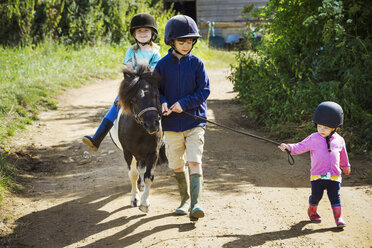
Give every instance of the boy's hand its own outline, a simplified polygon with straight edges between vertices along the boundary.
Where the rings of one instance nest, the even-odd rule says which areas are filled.
[[[183,111],[183,110],[180,104],[178,103],[180,102],[177,102],[175,103],[170,107],[171,111],[178,113],[184,112]]]
[[[351,171],[351,168],[349,167],[346,167],[342,168],[342,169],[345,175],[349,175]]]
[[[282,150],[284,153],[286,150],[286,148],[289,152],[290,150],[290,149],[288,145],[283,143],[279,146],[277,147]]]
[[[162,107],[162,115],[166,116],[170,114],[171,112],[168,108],[168,106],[166,102],[164,102],[161,107]]]

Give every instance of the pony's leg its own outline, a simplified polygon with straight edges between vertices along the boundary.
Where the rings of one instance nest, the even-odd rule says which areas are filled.
[[[131,162],[130,169],[128,174],[130,179],[132,188],[131,189],[131,206],[136,207],[137,207],[137,203],[138,203],[140,199],[139,194],[139,190],[137,186],[137,181],[139,177],[139,173],[137,167],[137,162],[135,158],[133,158],[133,160]]]
[[[149,208],[150,204],[149,199],[151,185],[152,185],[154,177],[153,173],[153,169],[157,159],[156,158],[154,163],[152,160],[152,163],[148,166],[146,166],[146,171],[144,174],[144,181],[145,185],[144,186],[144,190],[141,197],[141,203],[139,207],[139,208],[141,211],[146,213],[149,212]]]

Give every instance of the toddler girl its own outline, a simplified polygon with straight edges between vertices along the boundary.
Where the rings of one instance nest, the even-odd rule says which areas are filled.
[[[350,174],[350,167],[344,139],[336,132],[337,128],[343,125],[343,111],[340,105],[334,102],[327,101],[319,104],[314,113],[313,121],[317,128],[317,132],[312,134],[299,143],[293,144],[282,144],[278,147],[283,151],[288,150],[295,155],[310,151],[311,165],[311,193],[309,200],[308,216],[312,222],[321,222],[321,218],[317,212],[317,206],[323,195],[325,188],[332,207],[335,220],[337,227],[342,228],[346,226],[341,215],[340,189],[341,185],[341,168],[346,175]]]

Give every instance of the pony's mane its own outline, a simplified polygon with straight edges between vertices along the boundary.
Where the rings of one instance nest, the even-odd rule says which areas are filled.
[[[139,64],[136,71],[131,70],[127,68],[123,69],[124,78],[121,83],[119,89],[119,101],[122,108],[125,113],[130,113],[130,99],[135,95],[137,91],[140,86],[140,81],[145,80],[155,87],[158,88],[158,83],[160,79],[160,75],[155,72],[151,72],[148,68],[148,66],[143,64]]]

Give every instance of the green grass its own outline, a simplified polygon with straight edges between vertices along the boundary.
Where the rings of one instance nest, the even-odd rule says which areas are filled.
[[[3,199],[5,191],[13,186],[13,181],[15,174],[15,170],[13,166],[6,161],[4,155],[3,156],[0,152],[0,203]]]
[[[0,144],[4,144],[5,138],[13,135],[35,120],[40,110],[51,109],[56,109],[56,103],[55,97],[67,88],[78,87],[86,83],[94,81],[91,78],[110,78],[118,76],[120,62],[123,57],[125,51],[125,47],[115,46],[107,46],[103,44],[99,44],[93,47],[86,46],[77,48],[70,46],[57,45],[51,42],[46,42],[35,47],[15,48],[0,48],[0,132]]]
[[[229,68],[231,64],[236,63],[235,56],[236,53],[217,49],[209,48],[204,40],[200,39],[196,44],[193,49],[191,53],[200,58],[201,58],[207,69]],[[161,56],[165,56],[168,52],[170,46],[165,46],[161,47],[160,52]]]

